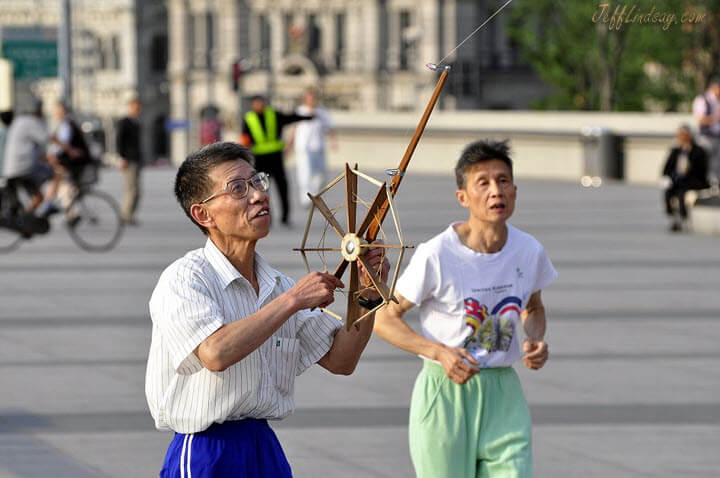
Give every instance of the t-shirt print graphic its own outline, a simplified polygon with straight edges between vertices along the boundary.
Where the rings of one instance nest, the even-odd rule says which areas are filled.
[[[464,312],[465,322],[470,332],[464,343],[464,348],[469,351],[474,358],[483,364],[492,352],[509,352],[516,329],[516,324],[520,314],[521,299],[513,296],[503,298],[489,313],[487,306],[482,304],[477,300],[471,297],[464,299]]]

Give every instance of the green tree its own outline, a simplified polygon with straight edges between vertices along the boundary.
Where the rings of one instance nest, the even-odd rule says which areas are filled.
[[[651,107],[666,110],[675,110],[694,96],[720,66],[720,35],[717,26],[720,19],[720,0],[691,1],[683,0],[654,0],[625,3],[600,0],[596,2],[573,0],[561,3],[551,0],[516,0],[510,22],[510,35],[520,48],[524,58],[554,91],[551,95],[538,101],[534,106],[541,109],[575,109],[613,111],[636,111]],[[665,15],[666,23],[618,23],[618,15],[624,8],[623,19],[652,12]],[[692,12],[703,21],[682,23],[683,15],[687,19]]]

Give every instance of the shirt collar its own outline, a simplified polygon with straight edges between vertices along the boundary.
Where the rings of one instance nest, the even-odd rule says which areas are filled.
[[[217,273],[224,290],[233,282],[239,279],[249,283],[249,282],[230,262],[227,258],[217,247],[208,237],[204,249],[204,254],[208,261]],[[281,274],[273,268],[255,251],[255,271],[257,279],[261,289],[265,286],[274,286],[275,282],[280,278]]]

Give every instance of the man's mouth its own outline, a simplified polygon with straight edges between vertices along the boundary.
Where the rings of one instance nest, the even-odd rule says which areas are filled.
[[[494,204],[490,206],[490,210],[493,210],[504,211],[506,207],[504,204]]]
[[[269,214],[269,208],[265,207],[266,208],[263,208],[256,214],[252,217],[253,219],[261,217],[268,216]]]

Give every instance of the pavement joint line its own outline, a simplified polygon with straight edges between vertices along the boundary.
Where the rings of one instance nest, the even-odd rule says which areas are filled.
[[[658,361],[669,360],[673,361],[680,360],[705,360],[720,359],[720,352],[690,352],[669,354],[665,353],[619,353],[615,352],[579,353],[563,353],[553,352],[551,361],[581,360],[586,361],[609,360],[649,360]],[[44,360],[6,361],[0,360],[0,368],[33,367],[48,367],[52,368],[65,367],[133,367],[140,366],[144,367],[148,364],[146,359],[92,359],[94,358],[66,360],[57,358]],[[391,362],[415,362],[419,365],[421,359],[414,355],[377,354],[373,355],[362,355],[360,363]]]
[[[529,404],[534,425],[567,425],[582,426],[607,425],[720,425],[720,403],[689,403],[661,403],[657,404],[637,403],[618,404],[558,403]],[[153,430],[152,419],[147,411],[36,414],[17,410],[0,411],[0,435],[11,433],[89,433],[147,431]],[[280,428],[379,428],[408,426],[408,406],[340,408],[334,407],[300,408],[292,415],[280,421],[273,421],[272,426]]]

